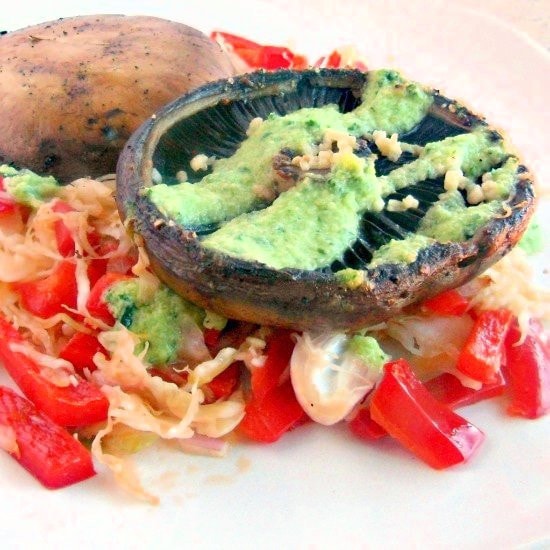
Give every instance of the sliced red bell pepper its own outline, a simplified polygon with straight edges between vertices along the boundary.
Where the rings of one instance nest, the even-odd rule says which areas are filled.
[[[109,402],[100,389],[86,380],[76,377],[78,384],[61,387],[54,384],[41,374],[42,367],[23,353],[11,350],[10,343],[21,344],[25,342],[17,330],[6,320],[0,316],[0,360],[8,373],[25,395],[43,412],[59,425],[75,427],[88,425],[103,421],[107,418]]]
[[[207,348],[211,351],[215,349],[218,343],[220,337],[221,331],[216,329],[210,329],[206,328],[203,332],[204,341]]]
[[[42,279],[35,281],[15,283],[14,288],[20,297],[22,307],[31,313],[42,318],[47,318],[62,312],[67,312],[66,305],[70,308],[76,308],[77,294],[77,285],[75,275],[76,267],[74,263],[63,259],[50,275]]]
[[[422,308],[434,313],[441,315],[462,316],[468,309],[469,305],[469,301],[456,290],[451,289],[440,293],[426,300],[422,304]]]
[[[282,375],[287,368],[295,345],[291,337],[292,331],[284,329],[277,329],[268,337],[265,351],[266,359],[264,365],[260,367],[254,367],[251,371],[251,382],[252,394],[256,400],[261,401],[264,396],[280,384]]]
[[[443,373],[427,381],[424,385],[431,395],[438,401],[452,409],[458,408],[474,404],[483,400],[489,399],[503,394],[505,390],[505,378],[499,371],[496,382],[482,385],[478,391],[464,386],[457,377],[449,373]],[[368,405],[359,409],[356,415],[348,424],[349,429],[359,438],[369,440],[378,439],[387,435],[387,431],[373,420]]]
[[[245,408],[245,415],[240,425],[240,431],[252,440],[263,442],[273,442],[277,440],[288,430],[302,423],[306,415],[295,396],[290,379],[281,383],[281,377],[287,368],[294,348],[294,343],[291,337],[292,331],[284,329],[277,329],[268,338],[265,352],[267,357],[263,366],[254,368],[251,373],[251,397]]]
[[[531,320],[524,341],[519,344],[521,333],[516,319],[512,325],[506,340],[506,371],[511,400],[508,410],[509,414],[533,419],[545,415],[550,409],[550,347],[542,326],[537,320]]]
[[[48,417],[37,409],[30,401],[18,395],[12,390],[6,387],[0,386],[0,426],[9,429],[13,435],[15,440],[14,448],[7,449],[10,455],[16,460],[47,488],[54,489],[64,487],[87,479],[95,475],[91,454],[88,450],[64,429],[56,424]]]
[[[62,256],[67,257],[74,255],[75,251],[75,241],[72,233],[63,220],[59,219],[54,222],[54,228],[57,246],[59,252]],[[53,205],[52,210],[57,213],[66,213],[75,211],[75,209],[65,202],[58,199]]]
[[[425,383],[426,388],[437,400],[453,409],[474,404],[483,400],[489,399],[503,394],[505,390],[505,379],[501,372],[497,372],[494,381],[483,385],[477,390],[464,386],[457,377],[449,373],[443,373]]]
[[[504,344],[512,319],[512,313],[508,310],[500,309],[484,311],[478,316],[464,347],[461,351],[457,360],[457,369],[462,373],[485,384],[493,383],[497,378],[497,374],[500,370],[504,356]]]
[[[480,430],[435,399],[414,375],[408,363],[402,359],[385,364],[383,376],[374,391],[370,405],[370,409],[373,420],[387,430],[389,434],[417,456],[436,469],[443,469],[468,460],[483,441],[484,435]]]
[[[234,53],[252,68],[261,68],[269,70],[294,68],[295,69],[302,69],[308,66],[307,60],[304,56],[295,54],[293,51],[286,47],[260,44],[239,36],[224,32],[218,31],[211,32],[211,38],[219,42],[229,45]]]
[[[228,397],[236,390],[239,383],[240,371],[240,364],[236,362],[233,363],[222,372],[219,374],[206,385],[210,393],[213,401]]]
[[[282,435],[302,421],[305,413],[296,399],[291,381],[287,380],[284,384],[273,389],[260,400],[254,398],[245,406],[245,415],[239,426],[239,431],[250,439],[259,442],[269,443],[277,441]]]
[[[96,353],[105,351],[95,334],[88,334],[80,332],[76,332],[65,345],[59,353],[59,357],[68,361],[73,365],[76,372],[81,375],[84,375],[84,369],[88,369],[91,372],[97,369],[92,359]]]
[[[115,319],[109,310],[104,298],[105,294],[114,284],[127,280],[131,280],[132,277],[119,273],[106,273],[95,283],[91,289],[86,306],[90,314],[94,317],[101,320],[110,325],[114,325]]]
[[[215,41],[224,43],[229,44],[232,48],[253,49],[261,47],[259,43],[255,42],[243,37],[233,34],[222,31],[212,31],[210,37]]]
[[[387,431],[372,419],[370,408],[366,406],[359,409],[353,419],[348,424],[350,431],[355,435],[361,439],[368,440],[374,440],[379,439],[387,435]]]
[[[17,210],[17,203],[14,198],[8,197],[2,197],[0,200],[0,217],[6,216],[13,213]],[[3,178],[4,177],[0,176],[0,191],[5,191],[5,187]]]

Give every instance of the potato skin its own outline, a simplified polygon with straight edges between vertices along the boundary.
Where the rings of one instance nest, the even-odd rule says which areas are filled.
[[[120,150],[133,131],[161,106],[190,90],[208,81],[231,76],[233,69],[229,60],[217,45],[201,32],[182,24],[154,17],[113,15],[98,15],[62,19],[22,29],[0,37],[0,161],[10,161],[44,174],[52,174],[62,181],[69,181],[78,177],[97,176],[114,171]]]

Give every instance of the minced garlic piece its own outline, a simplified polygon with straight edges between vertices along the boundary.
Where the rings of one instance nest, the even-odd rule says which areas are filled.
[[[186,182],[188,178],[187,173],[183,170],[179,170],[176,174],[176,178],[179,183],[181,183]]]
[[[322,151],[327,150],[331,151],[334,143],[336,143],[339,153],[352,152],[356,147],[356,137],[345,132],[328,128],[323,137],[323,141],[318,148]]]
[[[249,137],[258,131],[264,120],[260,117],[255,117],[250,121],[249,126],[245,134]]]
[[[415,197],[409,194],[405,198],[401,200],[392,199],[388,199],[387,210],[391,212],[401,212],[405,211],[409,209],[414,209],[419,207],[419,201]]]
[[[484,199],[484,194],[482,188],[478,185],[473,185],[468,189],[467,194],[467,202],[472,205],[480,204]]]
[[[352,153],[356,147],[357,143],[355,136],[333,129],[328,129],[323,136],[323,140],[319,147],[312,150],[311,154],[304,154],[293,157],[291,163],[305,172],[316,169],[330,169],[335,162],[343,156],[341,155]],[[337,152],[333,152],[333,146],[336,142]]]
[[[482,177],[481,189],[482,189],[484,196],[485,200],[494,200],[499,198],[499,190],[498,185],[491,177],[491,173],[485,173]]]
[[[204,171],[208,169],[209,163],[209,158],[204,154],[199,154],[192,158],[190,162],[190,166],[195,172],[203,170]]]
[[[444,179],[444,188],[447,192],[451,192],[460,189],[464,189],[467,181],[461,169],[452,169],[446,171]]]
[[[394,133],[390,138],[388,138],[385,131],[375,130],[373,134],[374,141],[381,154],[395,163],[400,157],[403,151],[402,150],[401,145],[398,140],[398,134]]]

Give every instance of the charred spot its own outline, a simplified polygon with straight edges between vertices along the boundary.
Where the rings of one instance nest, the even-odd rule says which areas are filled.
[[[104,137],[107,141],[115,141],[118,137],[118,131],[114,128],[111,126],[103,126],[105,127],[101,128],[101,132]]]
[[[59,164],[61,160],[61,158],[56,155],[48,155],[48,156],[44,158],[43,165],[45,169],[50,169],[55,166]]]
[[[107,119],[124,114],[124,112],[122,109],[118,108],[115,108],[110,110],[105,113],[105,118]]]

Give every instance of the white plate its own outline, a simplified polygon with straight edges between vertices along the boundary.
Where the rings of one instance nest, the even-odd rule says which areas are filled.
[[[149,488],[161,495],[161,504],[156,508],[136,502],[119,491],[105,472],[80,485],[56,492],[44,490],[5,454],[0,454],[0,531],[2,548],[148,547],[331,548],[350,547],[383,548],[479,548],[542,547],[550,544],[549,420],[527,421],[505,416],[503,402],[496,400],[465,409],[464,415],[486,432],[487,440],[472,463],[442,473],[431,470],[389,440],[369,446],[351,438],[343,428],[303,427],[273,446],[236,445],[225,460],[190,457],[169,449],[153,449],[136,458]],[[315,58],[336,46],[353,43],[364,53],[371,67],[396,66],[413,78],[433,85],[452,97],[460,98],[505,130],[541,183],[550,181],[550,166],[546,160],[549,144],[550,111],[547,107],[550,65],[546,52],[527,38],[495,20],[449,3],[412,0],[334,2],[328,1],[302,2],[279,0],[273,3],[188,1],[172,5],[163,2],[96,2],[83,9],[73,1],[38,2],[3,12],[0,26],[9,30],[46,20],[83,13],[145,13],[179,20],[205,30],[220,28],[266,42],[291,44]],[[548,265],[548,254],[538,261]],[[5,375],[0,373],[0,383],[6,383]]]

